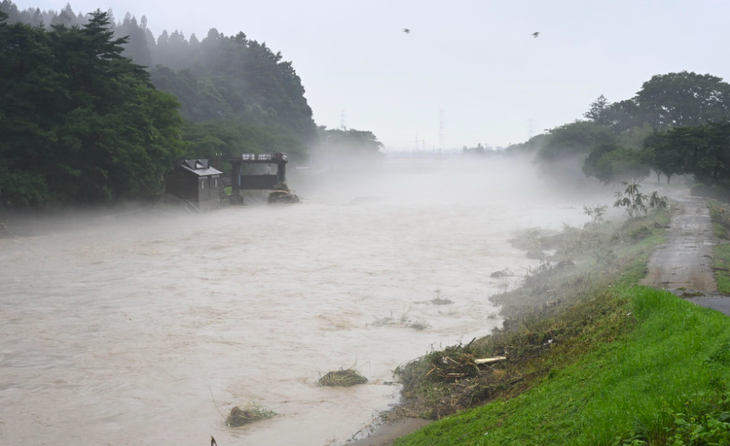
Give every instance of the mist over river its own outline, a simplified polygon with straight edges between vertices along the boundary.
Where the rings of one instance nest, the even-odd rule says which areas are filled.
[[[0,445],[208,445],[212,434],[220,445],[342,445],[381,411],[398,401],[399,386],[390,384],[394,367],[427,352],[430,346],[445,346],[488,333],[502,322],[487,297],[517,283],[520,277],[492,279],[490,273],[508,267],[519,275],[538,263],[506,243],[516,230],[537,226],[559,229],[563,223],[579,225],[586,221],[579,202],[569,203],[551,195],[528,168],[518,171],[497,162],[474,168],[446,160],[443,169],[411,162],[393,163],[373,178],[355,180],[302,178],[300,188],[292,178],[289,184],[307,199],[301,205],[236,207],[205,214],[151,213],[121,218],[97,218],[62,231],[0,239]],[[226,416],[231,407],[253,401],[281,415],[240,429],[226,427],[216,407]],[[315,382],[322,374],[354,365],[370,383],[352,388],[321,388]],[[410,329],[400,320],[428,324],[425,330]],[[452,305],[434,305],[429,301],[438,296],[452,300]]]

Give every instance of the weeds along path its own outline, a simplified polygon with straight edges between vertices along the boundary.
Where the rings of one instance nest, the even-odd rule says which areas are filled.
[[[710,214],[704,199],[687,196],[671,197],[676,201],[679,210],[672,218],[666,233],[666,240],[664,244],[657,248],[651,257],[648,266],[648,275],[643,279],[642,284],[670,291],[679,292],[685,295],[697,293],[710,294],[717,292],[717,288],[712,269],[712,249],[716,242],[713,234]]]

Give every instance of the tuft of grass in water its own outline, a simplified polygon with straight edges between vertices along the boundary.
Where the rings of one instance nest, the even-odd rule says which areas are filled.
[[[409,316],[410,308],[402,314],[398,318],[394,317],[393,312],[388,316],[377,318],[370,325],[378,327],[389,326],[409,328],[417,330],[424,330],[432,327],[426,321],[420,320],[413,321]]]
[[[408,328],[409,328],[420,331],[423,330],[427,330],[425,329],[431,328],[431,325],[424,321],[416,321],[408,324]]]
[[[320,386],[349,387],[364,384],[368,382],[367,378],[363,376],[360,372],[352,368],[347,369],[342,369],[329,372],[320,378],[316,383]]]
[[[440,290],[436,290],[437,296],[429,301],[432,305],[449,305],[454,303],[451,299],[447,298],[442,298],[440,292]]]
[[[226,420],[227,427],[238,427],[261,420],[271,418],[277,415],[277,413],[253,402],[252,402],[242,406],[236,406],[232,409]]]
[[[393,325],[396,325],[396,320],[393,316],[393,315],[392,311],[389,316],[388,316],[377,318],[370,325],[378,327]]]

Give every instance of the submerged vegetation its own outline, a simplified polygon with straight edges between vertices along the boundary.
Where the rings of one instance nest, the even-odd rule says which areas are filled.
[[[408,328],[420,331],[421,330],[425,330],[432,327],[426,321],[420,320],[414,320],[409,317],[410,308],[397,317],[393,314],[392,310],[388,316],[380,317],[376,318],[370,325],[375,327],[392,326]],[[447,304],[446,302],[440,303],[433,303],[432,299],[431,303],[436,305],[443,304]]]
[[[351,368],[338,370],[329,372],[320,378],[317,382],[319,386],[342,387],[349,387],[364,384],[368,382],[367,378],[363,376],[360,372],[351,367]]]
[[[236,406],[232,408],[226,420],[227,427],[238,427],[261,420],[271,418],[279,414],[262,406],[256,403],[251,402],[243,406]]]

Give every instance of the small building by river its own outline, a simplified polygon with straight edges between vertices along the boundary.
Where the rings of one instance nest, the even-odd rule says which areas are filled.
[[[172,171],[165,176],[165,202],[186,204],[191,204],[199,210],[205,210],[220,207],[220,193],[223,185],[221,176],[222,172],[210,166],[207,159],[189,159],[178,161]]]

